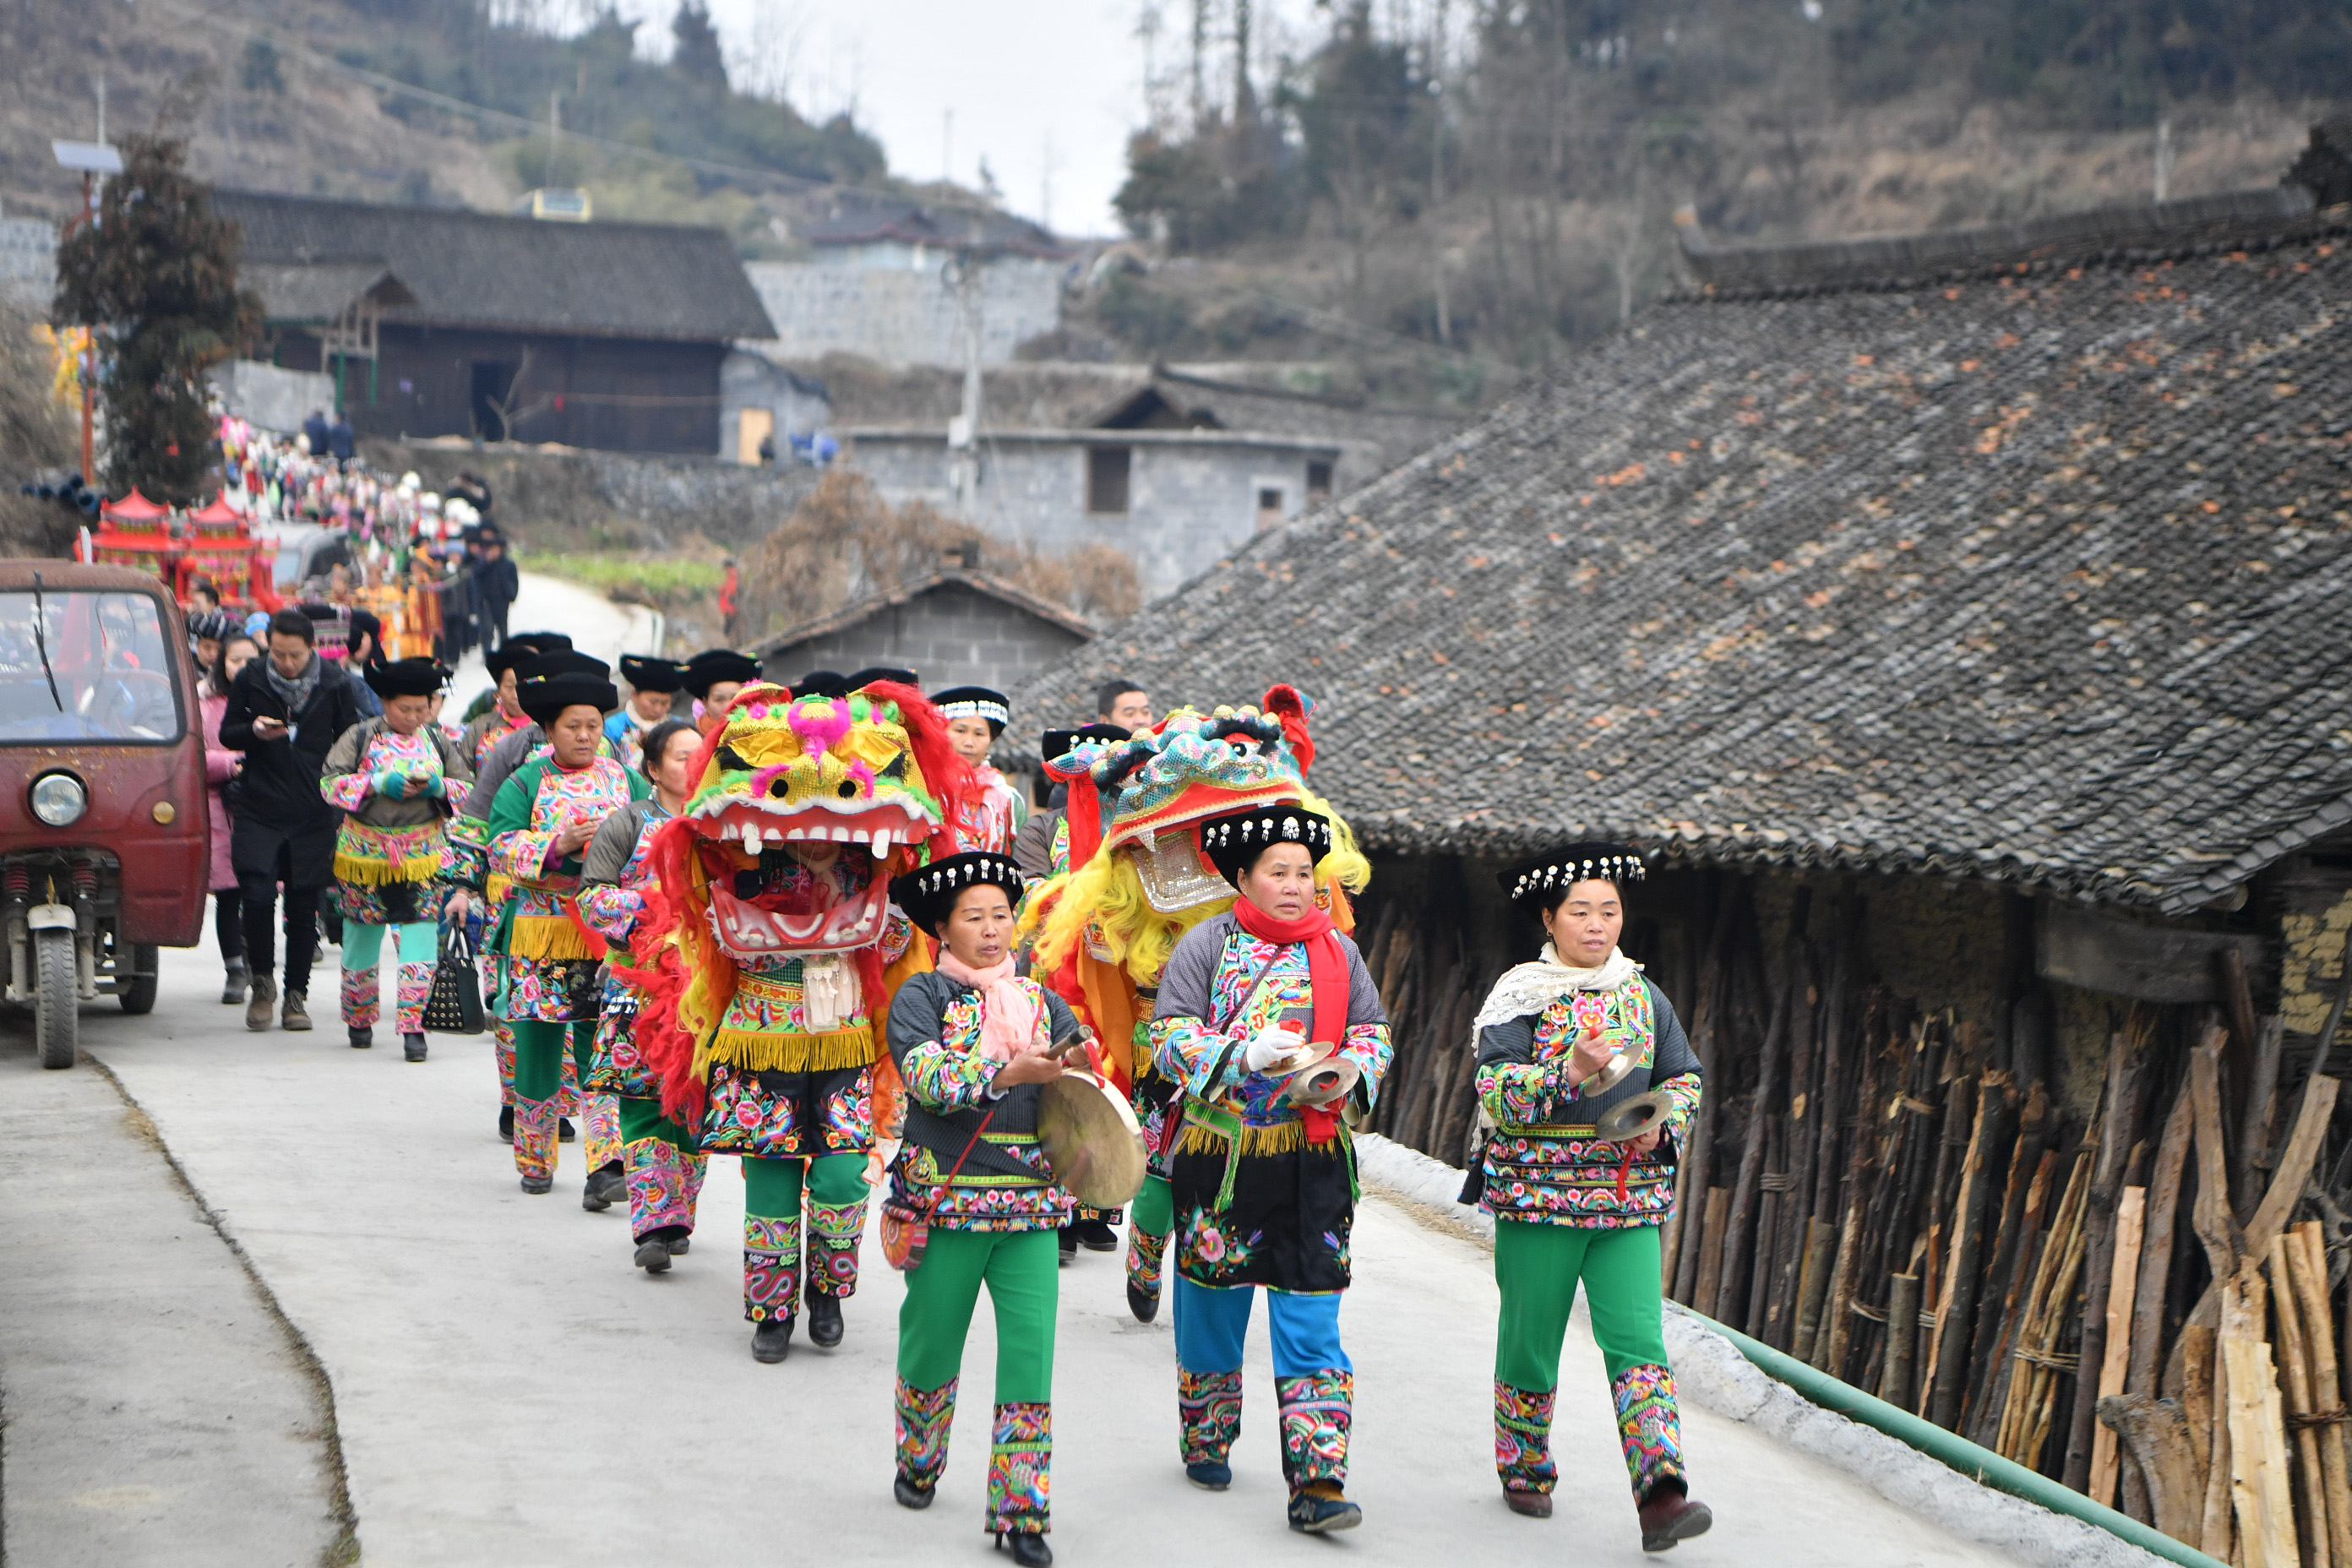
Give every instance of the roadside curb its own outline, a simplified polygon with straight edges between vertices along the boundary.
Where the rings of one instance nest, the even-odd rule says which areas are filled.
[[[245,1274],[270,1316],[287,1336],[298,1364],[320,1403],[319,1433],[327,1476],[329,1516],[339,1527],[338,1533],[320,1555],[319,1568],[347,1568],[362,1560],[362,1550],[341,1444],[333,1386],[323,1363],[299,1327],[292,1320],[224,1215],[212,1206],[194,1183],[152,1117],[112,1068],[84,1047],[78,1063],[96,1072],[110,1085],[139,1129],[163,1159],[175,1184],[194,1207],[199,1219],[219,1237]]]
[[[1987,1487],[1901,1441],[1818,1405],[1756,1367],[1727,1340],[1671,1300],[1665,1303],[1664,1332],[1679,1394],[1712,1414],[1751,1426],[1787,1446],[1840,1469],[1918,1517],[2041,1568],[2168,1568],[2164,1560],[2099,1528]],[[1457,1202],[1465,1173],[1375,1134],[1359,1133],[1354,1140],[1359,1177],[1364,1187],[1397,1203],[1423,1222],[1491,1250],[1494,1221],[1489,1215]]]

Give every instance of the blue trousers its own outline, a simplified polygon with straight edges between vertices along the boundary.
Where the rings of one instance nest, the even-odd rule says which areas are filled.
[[[1174,1280],[1173,1321],[1180,1366],[1186,1372],[1199,1373],[1236,1373],[1242,1368],[1244,1342],[1257,1290],[1254,1286],[1215,1289],[1196,1284],[1179,1274]],[[1339,1294],[1295,1294],[1269,1289],[1265,1290],[1275,1373],[1278,1379],[1328,1372],[1352,1372],[1352,1365],[1342,1348],[1339,1330]]]

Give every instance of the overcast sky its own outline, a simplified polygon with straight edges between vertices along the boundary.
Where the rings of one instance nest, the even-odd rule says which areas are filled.
[[[1123,178],[1125,140],[1144,120],[1144,47],[1137,29],[1151,0],[709,0],[740,86],[758,88],[753,73],[781,74],[789,100],[814,119],[853,106],[859,124],[882,140],[894,174],[919,180],[948,174],[963,184],[975,184],[984,157],[1009,208],[1074,235],[1117,233],[1110,200]],[[1258,55],[1279,47],[1311,10],[1311,0],[1257,0]],[[1158,0],[1164,25],[1155,74],[1169,75],[1190,24],[1191,0]],[[673,0],[638,0],[624,9],[646,18],[644,41],[666,51]],[[1214,6],[1219,30],[1229,28],[1224,3]]]

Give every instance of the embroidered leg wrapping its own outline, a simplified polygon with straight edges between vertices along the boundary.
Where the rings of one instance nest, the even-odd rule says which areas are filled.
[[[746,1215],[744,1237],[744,1299],[746,1321],[790,1320],[796,1315],[800,1265],[800,1217],[767,1218]]]
[[[1139,1294],[1156,1300],[1160,1294],[1165,1251],[1169,1237],[1168,1232],[1155,1233],[1146,1230],[1139,1221],[1129,1226],[1127,1269],[1129,1285]]]
[[[423,1015],[429,999],[436,966],[432,961],[410,962],[404,960],[398,967],[396,1013],[397,1029],[403,1035],[424,1033]]]
[[[558,1147],[558,1113],[552,1100],[531,1100],[519,1097],[514,1100],[513,1143],[514,1158],[519,1173],[525,1177],[551,1177],[556,1166]]]
[[[898,1476],[924,1489],[934,1487],[944,1469],[959,1380],[955,1378],[930,1391],[917,1390],[902,1378],[896,1383],[896,1431]]]
[[[665,1138],[638,1138],[625,1144],[625,1163],[629,1196],[633,1240],[641,1241],[656,1229],[672,1226],[692,1229],[695,1189],[698,1189],[701,1156],[688,1154]]]
[[[1240,1426],[1244,1394],[1241,1371],[1199,1373],[1179,1369],[1180,1440],[1182,1464],[1226,1463]]]
[[[867,1208],[864,1199],[841,1206],[818,1202],[812,1195],[806,1205],[810,1229],[810,1274],[807,1289],[813,1294],[845,1299],[855,1293],[859,1273],[859,1247]]]
[[[1672,1371],[1662,1364],[1643,1364],[1631,1367],[1612,1380],[1612,1389],[1621,1438],[1636,1502],[1644,1501],[1662,1481],[1683,1481],[1685,1471],[1679,1435],[1678,1409]]]
[[[1299,1376],[1276,1379],[1284,1470],[1293,1494],[1318,1480],[1344,1486],[1352,1402],[1352,1372],[1328,1370]]]
[[[1049,1476],[1052,1443],[1050,1402],[998,1403],[994,1407],[987,1494],[986,1529],[992,1533],[1043,1533],[1049,1530]]]
[[[612,1094],[587,1094],[583,1096],[586,1168],[593,1173],[623,1159],[618,1098]]]
[[[380,1019],[380,982],[378,966],[370,964],[365,966],[348,965],[342,969],[341,979],[341,1007],[342,1021],[349,1029],[373,1029]]]
[[[1554,1414],[1556,1391],[1526,1391],[1497,1380],[1494,1385],[1494,1413],[1496,1467],[1505,1489],[1516,1492],[1550,1493],[1556,1485],[1557,1468],[1549,1450],[1549,1434]]]

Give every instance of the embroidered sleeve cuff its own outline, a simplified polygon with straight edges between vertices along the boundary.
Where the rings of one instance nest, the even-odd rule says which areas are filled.
[[[328,803],[345,811],[356,811],[365,800],[370,789],[370,780],[366,774],[355,773],[337,776],[322,782],[321,792]]]

